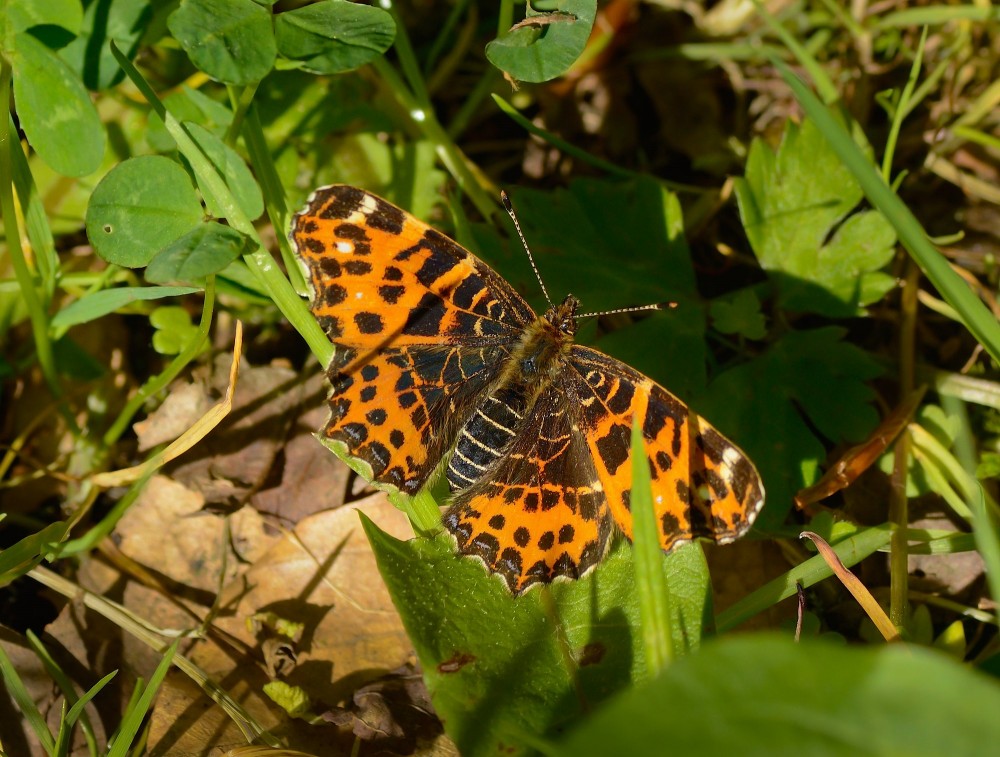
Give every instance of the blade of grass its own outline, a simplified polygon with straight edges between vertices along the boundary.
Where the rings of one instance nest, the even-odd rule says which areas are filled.
[[[115,676],[117,671],[108,674],[83,697],[78,697],[71,681],[35,633],[28,629],[26,633],[27,640],[45,668],[48,674],[58,686],[70,708],[61,720],[59,733],[56,739],[56,753],[68,753],[69,741],[73,732],[73,726],[78,718],[90,751],[97,753],[97,742],[89,717],[84,709],[85,705],[109,681]]]
[[[44,207],[33,179],[27,159],[19,147],[10,150],[12,177],[24,216],[25,228],[44,289],[46,307],[50,303],[60,271],[54,240]],[[16,133],[14,124],[11,120],[8,127],[10,134]]]
[[[882,165],[882,177],[884,182],[890,184],[892,180],[892,163],[899,134],[906,114],[910,112],[910,101],[919,77],[927,35],[927,28],[925,27],[922,32],[916,55],[911,65],[907,81],[895,105],[889,132],[886,141],[886,145]]]
[[[770,14],[759,0],[754,0],[754,5],[758,13],[770,29],[776,34],[783,44],[795,57],[807,72],[818,90],[824,103],[829,104],[836,102],[840,97],[839,92],[834,83],[830,80],[821,64],[799,42],[793,35],[789,32]],[[770,56],[773,64],[777,62],[777,58]]]
[[[407,111],[415,126],[428,141],[432,144],[439,159],[485,219],[491,218],[497,210],[497,204],[484,189],[490,182],[484,175],[475,172],[459,149],[449,137],[439,122],[434,111],[422,105],[409,89],[392,66],[383,58],[376,58],[371,64],[399,102]]]
[[[757,614],[769,608],[781,600],[796,595],[796,585],[800,582],[805,589],[832,576],[833,572],[820,555],[816,555],[809,559],[740,600],[716,616],[716,626],[720,633],[730,630]],[[888,524],[866,529],[832,546],[834,552],[846,567],[852,566],[889,543],[892,530]]]
[[[42,567],[36,567],[28,574],[35,580],[63,596],[78,602],[110,621],[127,633],[158,652],[163,653],[168,647],[161,637],[169,633],[173,636],[188,636],[187,632],[155,630],[145,621],[124,607],[104,597],[94,594]],[[274,748],[279,746],[277,739],[266,732],[254,718],[220,685],[213,680],[203,669],[178,653],[172,662],[203,690],[204,694],[221,706],[249,742],[257,740]]]
[[[145,718],[151,707],[155,696],[172,663],[173,658],[176,653],[180,641],[178,638],[168,647],[148,683],[143,687],[137,682],[137,689],[141,689],[141,694],[131,707],[127,710],[115,739],[113,746],[108,751],[108,757],[126,757]]]
[[[48,754],[53,754],[55,743],[43,717],[25,687],[12,662],[0,644],[0,669],[7,691],[28,723],[39,742]]]
[[[631,509],[633,520],[633,561],[641,623],[641,640],[646,663],[645,680],[656,678],[672,661],[674,653],[668,590],[663,572],[663,555],[660,547],[652,495],[650,470],[639,418],[637,415],[633,422],[631,441],[632,476]]]
[[[961,314],[965,326],[995,360],[1000,361],[1000,323],[957,274],[951,268],[949,263],[928,240],[923,228],[899,197],[895,195],[840,123],[829,115],[825,106],[786,65],[772,57],[772,62],[792,89],[802,108],[824,135],[840,159],[856,178],[868,199],[892,224],[904,246],[945,300]]]
[[[972,498],[973,530],[978,550],[984,562],[986,575],[992,597],[995,603],[1000,595],[1000,532],[997,527],[997,520],[994,513],[987,507],[985,493],[983,487],[977,483],[977,495]]]
[[[48,317],[45,303],[40,299],[35,279],[26,260],[16,213],[13,194],[14,170],[11,152],[22,149],[12,136],[16,133],[11,130],[11,120],[8,114],[0,119],[0,212],[9,259],[28,313],[39,366],[51,393],[58,402],[62,415],[74,437],[79,437],[81,432],[72,413],[63,400],[65,395],[56,368],[52,342],[48,330]],[[0,102],[10,103],[12,72],[10,64],[4,59],[0,58]],[[43,291],[49,286],[42,284]]]
[[[902,28],[910,28],[918,26],[933,26],[955,21],[987,22],[993,20],[1000,20],[1000,8],[991,8],[986,5],[966,4],[968,5],[941,5],[918,8],[909,8],[889,13],[875,21],[875,27],[879,29]]]

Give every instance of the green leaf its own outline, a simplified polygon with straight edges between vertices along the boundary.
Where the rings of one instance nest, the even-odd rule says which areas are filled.
[[[826,455],[825,446],[815,437],[814,428],[832,442],[857,442],[863,439],[878,423],[878,415],[872,404],[874,393],[864,382],[882,373],[878,363],[866,353],[844,340],[845,330],[833,326],[809,331],[789,332],[762,355],[719,375],[699,402],[699,410],[748,454],[764,477],[768,504],[756,525],[764,530],[775,528],[784,520],[794,494],[801,488],[814,482],[819,465]]]
[[[161,156],[143,156],[124,161],[109,172],[95,188],[86,212],[87,234],[98,255],[107,262],[131,268],[144,267],[162,249],[202,223],[204,213],[187,173],[176,162]]]
[[[571,292],[581,300],[583,313],[676,300],[678,307],[654,314],[602,336],[595,346],[664,383],[672,391],[686,398],[706,385],[705,317],[697,290],[689,249],[684,238],[684,222],[678,198],[653,179],[642,178],[628,181],[584,179],[572,181],[568,189],[544,192],[521,188],[511,193],[515,210],[550,296],[558,301]],[[519,290],[526,293],[538,313],[546,307],[528,260],[511,226],[506,247],[499,246],[495,228],[474,227],[474,250],[479,252]],[[584,319],[578,341],[593,342],[585,329],[595,321]],[[614,229],[613,240],[607,230]]]
[[[153,335],[152,343],[155,351],[160,354],[167,355],[175,355],[181,353],[194,339],[199,338],[199,328],[191,320],[189,313],[181,306],[163,306],[155,309],[150,315],[150,323],[156,330]]]
[[[495,66],[517,80],[528,82],[541,82],[550,80],[563,74],[574,64],[586,47],[596,15],[596,0],[556,0],[546,6],[546,11],[537,10],[528,3],[525,22],[530,22],[489,43],[486,48],[487,59]]]
[[[663,302],[669,299],[693,297],[697,289],[689,250],[683,235],[683,218],[675,196],[653,180],[616,181],[581,179],[572,182],[569,188],[552,191],[517,189],[511,192],[511,199],[527,241],[550,294],[556,302],[570,292],[580,298],[584,312]],[[522,247],[510,225],[510,247],[495,261],[510,280],[533,293],[541,293]],[[537,295],[533,299],[539,311],[546,305]]]
[[[745,178],[736,180],[737,199],[747,236],[759,261],[777,285],[782,307],[837,317],[856,316],[862,307],[876,301],[894,286],[894,279],[881,271],[895,253],[896,233],[882,215],[874,210],[859,211],[848,217],[862,199],[862,188],[812,122],[807,120],[801,128],[789,121],[779,150],[775,153],[759,138],[752,143]]]
[[[457,556],[451,536],[397,541],[362,516],[363,525],[374,550],[381,573],[422,664],[427,684],[448,732],[464,755],[521,754],[538,734],[552,734],[583,715],[585,711],[643,675],[647,665],[638,637],[639,611],[629,544],[620,539],[602,563],[582,579],[536,588],[514,599],[500,579],[488,574],[479,560]],[[700,548],[682,548],[661,559],[672,599],[674,644],[679,650],[696,643],[706,619],[709,587]]]
[[[286,58],[301,62],[302,69],[319,74],[331,74],[352,70],[368,63],[384,53],[395,40],[396,27],[391,15],[381,8],[338,0],[325,0],[280,14],[275,19],[275,33],[278,50]]]
[[[24,538],[9,547],[0,551],[0,587],[6,586],[41,562],[65,537],[68,532],[69,524],[65,522],[59,521],[48,525],[40,531]]]
[[[182,0],[180,7],[168,17],[168,28],[187,53],[196,67],[220,82],[238,85],[247,85],[257,83],[272,70],[277,52],[272,26],[272,17],[269,10],[250,0]]]
[[[8,15],[7,22],[11,31],[20,32],[39,26],[57,26],[75,35],[79,32],[83,17],[83,10],[79,0],[47,0],[43,3],[36,0],[9,0],[6,8]]]
[[[197,282],[224,269],[247,249],[250,240],[236,230],[218,223],[211,222],[202,224],[180,238],[159,253],[150,263],[145,272],[146,280],[152,283],[183,282]]]
[[[105,133],[97,112],[85,88],[70,68],[56,54],[30,34],[23,32],[15,35],[15,48],[10,59],[13,72],[14,99],[20,123],[30,143],[44,161],[60,174],[73,177],[83,176],[96,171],[104,155]]]
[[[87,5],[79,35],[62,50],[62,56],[90,90],[97,91],[104,90],[118,83],[124,78],[124,74],[112,55],[109,42],[113,40],[120,50],[130,58],[134,56],[144,32],[148,30],[153,14],[153,5],[147,0],[91,0]]]
[[[747,757],[781,754],[834,756],[981,754],[985,745],[1000,742],[1000,685],[934,651],[901,644],[869,648],[845,647],[807,638],[796,644],[790,639],[760,634],[721,639],[671,666],[658,680],[623,694],[576,730],[552,753],[560,755],[662,755],[667,744],[671,754],[699,755],[738,754]]]
[[[89,322],[120,309],[133,302],[179,296],[199,291],[199,289],[192,287],[118,287],[95,292],[69,304],[55,315],[52,320],[52,328],[63,328]]]
[[[260,188],[243,159],[231,148],[212,132],[196,123],[185,123],[185,127],[189,134],[216,169],[242,210],[250,221],[257,219],[264,211],[263,197]],[[210,213],[218,218],[227,216],[222,201],[214,196],[209,188],[205,186],[196,172],[196,179]]]
[[[308,693],[300,687],[291,685],[283,681],[275,680],[264,684],[263,691],[272,701],[287,712],[291,717],[303,717],[309,714],[312,704]]]
[[[713,327],[722,334],[738,334],[748,339],[760,341],[766,334],[766,321],[761,311],[760,302],[754,290],[747,288],[725,297],[718,298],[712,301],[709,311]]]

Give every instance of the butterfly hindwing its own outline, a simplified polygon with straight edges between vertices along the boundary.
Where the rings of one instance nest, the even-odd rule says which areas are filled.
[[[445,347],[414,345],[406,347],[391,347],[369,355],[362,366],[357,364],[350,349],[339,352],[330,368],[329,374],[333,389],[330,398],[331,415],[322,434],[326,439],[343,444],[351,455],[365,461],[370,466],[374,481],[391,484],[412,495],[426,482],[453,439],[456,426],[462,423],[472,410],[477,397],[491,381],[502,358],[499,348]],[[340,367],[339,360],[352,365],[350,369]]]
[[[586,442],[559,386],[553,385],[542,394],[515,430],[515,435],[494,466],[484,472],[478,482],[456,495],[455,502],[444,516],[444,525],[457,538],[460,552],[481,558],[491,571],[500,574],[515,594],[536,583],[549,583],[556,577],[577,578],[598,563],[606,551],[612,524]]]

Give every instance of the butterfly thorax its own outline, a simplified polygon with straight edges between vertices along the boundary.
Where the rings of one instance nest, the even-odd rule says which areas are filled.
[[[575,313],[580,302],[570,294],[561,304],[549,308],[546,313],[527,326],[515,346],[498,384],[523,387],[529,396],[529,404],[558,374],[573,342],[576,329]]]

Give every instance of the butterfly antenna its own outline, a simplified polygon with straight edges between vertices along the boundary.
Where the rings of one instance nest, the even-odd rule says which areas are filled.
[[[581,314],[576,318],[597,317],[618,314],[639,312],[668,309],[673,309],[678,306],[678,302],[666,302],[640,306],[615,309],[603,311]]]
[[[501,190],[501,199],[506,210],[513,222],[524,249],[526,253],[537,280],[549,306],[553,308],[553,303],[548,293],[527,243],[523,234],[511,202],[505,191]]]

